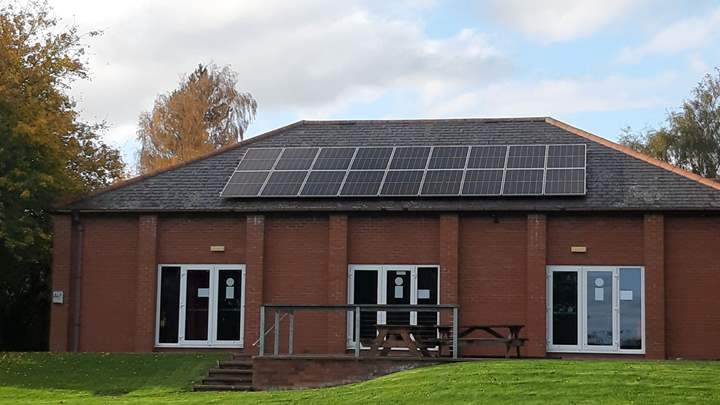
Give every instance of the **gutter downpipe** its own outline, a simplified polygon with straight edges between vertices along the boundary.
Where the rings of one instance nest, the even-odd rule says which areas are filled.
[[[75,228],[74,253],[74,260],[71,268],[72,292],[72,325],[70,347],[70,352],[78,352],[80,344],[81,310],[81,306],[82,270],[83,249],[84,233],[84,229],[77,212],[73,212],[72,222]]]

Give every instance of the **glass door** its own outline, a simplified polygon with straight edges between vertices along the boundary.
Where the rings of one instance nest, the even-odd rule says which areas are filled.
[[[238,343],[242,341],[242,330],[244,307],[243,286],[244,282],[242,269],[233,268],[218,268],[216,273],[217,275],[214,306],[215,310],[213,339],[216,343],[229,344]]]
[[[207,346],[228,347],[242,347],[244,314],[244,267],[240,265],[181,265],[180,278],[179,323],[177,344],[182,346],[201,347]],[[161,301],[172,298],[169,290],[161,290]],[[162,277],[167,277],[173,267],[163,267],[166,271],[162,273]],[[170,339],[164,339],[159,343],[171,343]],[[162,320],[159,327],[162,332],[163,326]]]
[[[210,269],[204,268],[188,268],[183,273],[183,290],[181,295],[185,298],[181,304],[181,329],[183,332],[180,337],[181,342],[196,343],[207,343],[210,318],[209,316],[210,308]]]
[[[386,304],[391,305],[409,305],[415,303],[413,283],[415,269],[411,267],[386,266],[385,279],[385,292]],[[406,312],[397,312],[393,311],[386,313],[384,323],[390,325],[406,325],[415,324],[415,319],[416,313]]]
[[[615,350],[617,346],[616,318],[617,314],[614,294],[615,270],[592,270],[584,272],[585,278],[585,308],[584,346],[590,350]]]

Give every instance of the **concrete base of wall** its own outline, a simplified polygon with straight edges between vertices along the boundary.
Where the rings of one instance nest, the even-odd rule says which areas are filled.
[[[395,372],[414,368],[439,364],[448,362],[448,360],[400,358],[358,358],[341,356],[275,357],[253,357],[253,390],[271,390],[325,387],[359,382]]]

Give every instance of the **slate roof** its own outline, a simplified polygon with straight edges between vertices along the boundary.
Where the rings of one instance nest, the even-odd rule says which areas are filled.
[[[125,212],[190,211],[206,212],[220,211],[256,212],[289,211],[365,211],[389,210],[444,211],[466,210],[475,211],[556,211],[560,210],[591,211],[640,210],[646,211],[683,210],[720,210],[720,185],[668,166],[550,118],[525,118],[521,119],[471,119],[348,121],[301,121],[239,143],[177,167],[130,180],[106,190],[60,207],[57,211],[118,211]],[[578,197],[500,197],[330,198],[226,199],[220,197],[220,192],[248,147],[358,146],[528,144],[549,144],[554,143],[587,143],[587,195]]]

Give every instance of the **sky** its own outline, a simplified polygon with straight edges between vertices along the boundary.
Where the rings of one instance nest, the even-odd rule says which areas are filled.
[[[258,115],[247,131],[246,138],[303,119],[386,119],[551,116],[614,141],[627,125],[637,130],[661,126],[668,112],[680,106],[704,75],[720,65],[720,2],[701,0],[528,0],[442,1],[438,0],[356,1],[323,0],[293,1],[260,0],[226,1],[207,0],[139,1],[56,0],[50,2],[62,26],[76,24],[82,34],[98,29],[104,33],[98,37],[83,36],[91,79],[74,83],[72,93],[85,120],[108,122],[105,141],[121,150],[126,163],[134,167],[137,149],[136,133],[139,114],[151,110],[156,96],[176,88],[182,77],[200,64],[228,65],[239,74],[238,88],[251,93],[258,102]]]

